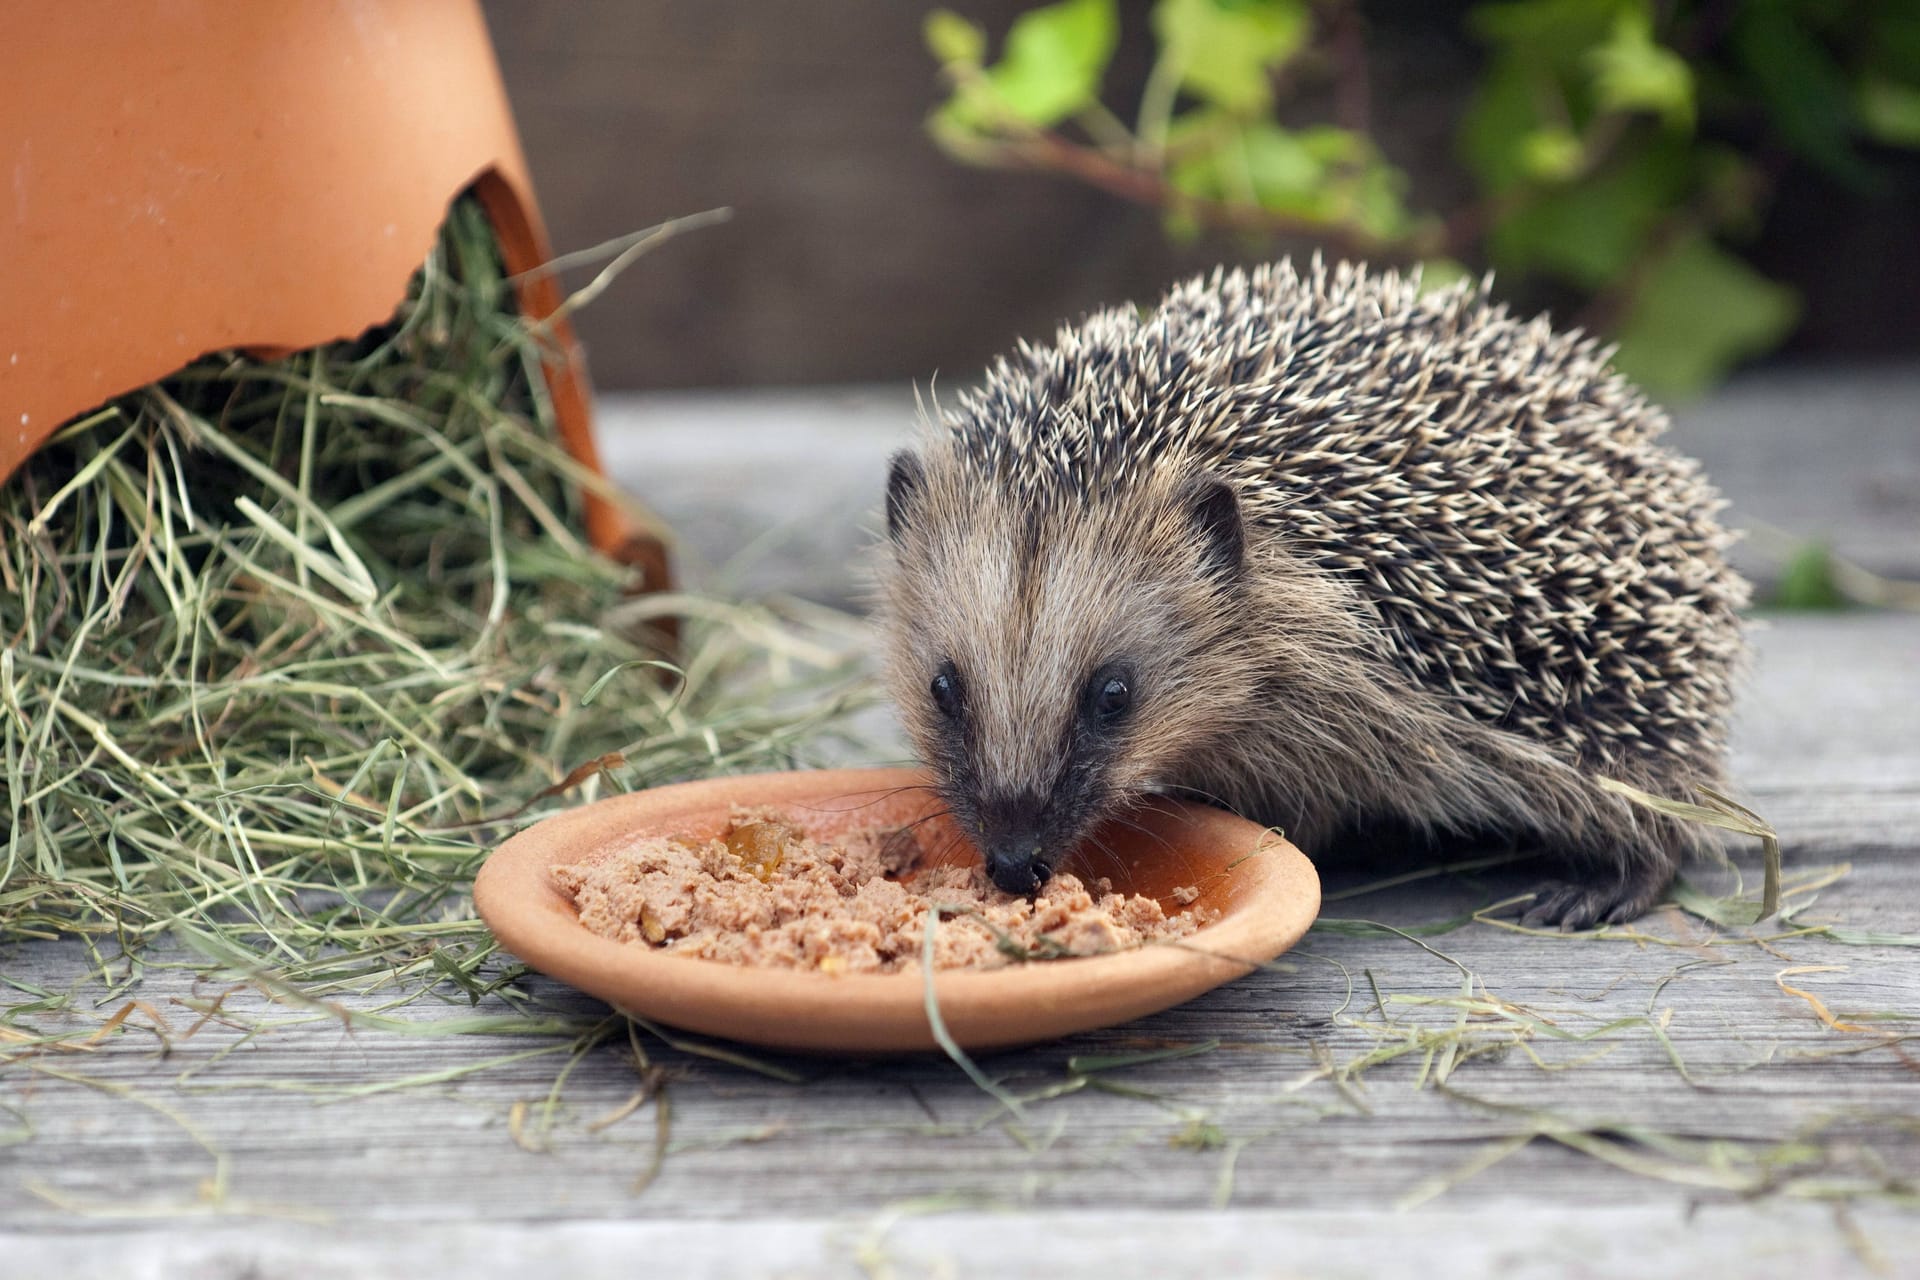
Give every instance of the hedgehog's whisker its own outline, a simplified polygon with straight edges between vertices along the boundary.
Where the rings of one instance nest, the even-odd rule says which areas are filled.
[[[1183,871],[1193,872],[1192,858],[1164,836],[1121,812],[1114,815],[1113,820],[1136,832],[1149,837],[1159,843],[1170,857],[1179,861]]]
[[[1103,856],[1112,865],[1112,874],[1106,878],[1117,886],[1124,886],[1126,878],[1126,862],[1096,834],[1090,834],[1087,838],[1076,850],[1081,860],[1085,861],[1089,846]]]
[[[1239,806],[1227,798],[1204,788],[1187,784],[1178,784],[1169,788],[1165,794],[1170,798],[1193,798],[1203,801],[1238,817],[1249,818]]]
[[[1133,818],[1127,810],[1120,810],[1110,815],[1110,820],[1124,826],[1156,843],[1164,850],[1171,852],[1175,849],[1174,843],[1164,835]]]

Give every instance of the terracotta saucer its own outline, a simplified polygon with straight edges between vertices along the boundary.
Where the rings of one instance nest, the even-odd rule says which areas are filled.
[[[642,836],[686,833],[700,838],[722,833],[732,804],[779,805],[823,839],[852,828],[910,823],[938,810],[921,774],[908,770],[844,770],[725,778],[675,785],[607,799],[548,818],[507,840],[488,859],[474,883],[474,904],[505,948],[540,971],[633,1013],[693,1031],[792,1051],[884,1053],[935,1049],[921,972],[842,975],[752,968],[667,953],[601,938],[580,926],[571,902],[551,882],[550,867],[582,860]],[[938,1007],[950,1034],[964,1048],[985,1049],[1034,1042],[1127,1021],[1177,1004],[1249,972],[1294,945],[1316,917],[1321,896],[1314,868],[1293,845],[1251,823],[1211,808],[1165,802],[1136,817],[1139,829],[1115,827],[1099,836],[1126,867],[1120,875],[1103,858],[1099,869],[1119,890],[1152,894],[1170,911],[1182,909],[1170,896],[1176,886],[1195,885],[1201,894],[1191,909],[1218,910],[1219,919],[1178,942],[1098,956],[1030,963],[989,970],[942,970],[934,980]],[[959,843],[936,837],[924,841],[930,849]],[[955,861],[978,857],[963,845]]]

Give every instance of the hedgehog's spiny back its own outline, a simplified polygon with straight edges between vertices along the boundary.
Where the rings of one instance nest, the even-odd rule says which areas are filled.
[[[1691,756],[1717,752],[1745,588],[1724,567],[1716,501],[1690,465],[1653,446],[1665,419],[1607,367],[1597,343],[1577,334],[1555,334],[1544,320],[1520,321],[1464,285],[1423,295],[1411,278],[1315,265],[1302,275],[1287,264],[1204,276],[1174,289],[1153,313],[1111,309],[995,365],[981,389],[964,394],[947,420],[961,464],[1040,507],[1123,497],[1146,468],[1189,460],[1233,478],[1252,519],[1281,531],[1293,547],[1348,582],[1374,609],[1388,653],[1399,666],[1479,719],[1559,744],[1585,759],[1651,749]]]

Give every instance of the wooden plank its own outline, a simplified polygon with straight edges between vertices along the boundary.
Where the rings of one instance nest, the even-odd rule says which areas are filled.
[[[1070,1055],[1121,1053],[1221,1039],[1216,1051],[1112,1074],[1133,1097],[1087,1091],[1035,1105],[1018,1133],[949,1064],[935,1058],[864,1064],[781,1060],[806,1079],[794,1085],[652,1046],[669,1071],[675,1151],[642,1197],[632,1187],[650,1161],[656,1115],[650,1108],[600,1133],[589,1127],[634,1093],[635,1072],[612,1045],[585,1056],[567,1081],[548,1151],[525,1151],[511,1141],[514,1107],[546,1098],[565,1054],[509,1062],[451,1083],[350,1098],[351,1091],[504,1057],[530,1047],[515,1038],[412,1039],[318,1023],[254,1037],[211,1025],[163,1059],[141,1032],[7,1076],[1,1097],[34,1131],[0,1173],[0,1225],[46,1229],[73,1218],[59,1205],[114,1212],[191,1207],[216,1163],[166,1106],[231,1160],[230,1199],[241,1204],[392,1220],[470,1212],[485,1217],[832,1215],[923,1195],[1085,1209],[1121,1204],[1193,1209],[1216,1203],[1230,1152],[1236,1153],[1229,1203],[1250,1208],[1388,1206],[1488,1153],[1492,1142],[1535,1125],[1525,1107],[1606,1133],[1631,1125],[1659,1134],[1783,1143],[1810,1129],[1821,1152],[1800,1170],[1849,1180],[1920,1176],[1914,1069],[1882,1035],[1832,1032],[1775,977],[1793,966],[1839,966],[1787,979],[1848,1020],[1865,1012],[1904,1012],[1886,1031],[1913,1031],[1920,993],[1913,953],[1800,941],[1712,954],[1697,949],[1516,937],[1478,927],[1432,941],[1478,975],[1475,988],[1574,1034],[1634,1019],[1590,1044],[1503,1035],[1498,1021],[1479,1018],[1482,1046],[1506,1048],[1460,1065],[1440,1092],[1419,1051],[1335,1085],[1322,1075],[1420,1027],[1448,1027],[1455,1010],[1400,1002],[1457,997],[1462,980],[1450,963],[1396,938],[1315,936],[1294,963],[1128,1027],[987,1060],[1008,1087],[1031,1093],[1068,1084]],[[1539,1139],[1451,1195],[1574,1204],[1647,1202],[1693,1193]],[[1856,927],[1913,926],[1911,911],[1875,907],[1913,894],[1912,859],[1878,858],[1821,905]],[[1337,907],[1408,925],[1437,918],[1479,894],[1390,894]],[[156,974],[140,994],[181,1025],[185,975]],[[1668,919],[1649,923],[1653,935],[1700,938],[1706,931]],[[536,982],[555,1010],[591,1011],[588,1003]],[[1659,1019],[1689,1075],[1673,1065],[1647,1018]],[[1671,1166],[1674,1177],[1706,1177],[1697,1152]],[[411,1016],[456,1016],[461,1010],[422,1008]],[[1370,979],[1390,1002],[1375,1008]]]
[[[1776,615],[1756,623],[1754,668],[1737,708],[1734,727],[1733,775],[1744,796],[1769,818],[1801,856],[1825,856],[1863,847],[1914,849],[1920,842],[1920,728],[1916,728],[1913,709],[1920,708],[1920,617],[1899,613]]]
[[[1920,364],[1780,366],[1746,372],[1699,402],[1675,410],[1674,445],[1702,460],[1713,483],[1731,500],[1728,523],[1752,531],[1735,553],[1737,563],[1774,570],[1795,540],[1816,539],[1877,572],[1920,578],[1920,399]]]
[[[240,1280],[379,1280],[434,1275],[471,1278],[669,1274],[677,1280],[776,1275],[794,1280],[867,1276],[989,1276],[1011,1280],[1103,1280],[1111,1276],[1267,1274],[1372,1280],[1388,1265],[1438,1280],[1499,1275],[1510,1280],[1557,1280],[1568,1275],[1629,1274],[1649,1280],[1688,1280],[1737,1272],[1747,1280],[1796,1280],[1909,1274],[1920,1249],[1920,1221],[1866,1210],[1844,1218],[1821,1206],[1713,1206],[1690,1212],[1643,1206],[1590,1210],[1577,1214],[1504,1204],[1458,1211],[1383,1215],[1360,1212],[959,1212],[932,1217],[916,1206],[829,1219],[763,1219],[715,1230],[711,1223],[654,1220],[528,1223],[353,1224],[352,1230],[267,1223],[104,1233],[88,1239],[0,1232],[0,1250],[20,1275],[58,1275],[71,1280],[125,1280],[185,1276]]]
[[[634,1067],[614,1043],[586,1052],[555,1094],[565,1042],[426,1033],[474,1010],[428,1001],[405,1010],[422,1035],[355,1030],[235,992],[218,1020],[183,1038],[203,1003],[225,989],[182,968],[153,968],[135,993],[169,1021],[171,1050],[146,1030],[143,1010],[89,1049],[10,1064],[0,1076],[0,1229],[69,1237],[96,1224],[221,1212],[322,1215],[360,1231],[430,1221],[540,1224],[590,1219],[768,1222],[741,1237],[780,1243],[779,1220],[819,1229],[926,1197],[925,1207],[1010,1206],[1033,1228],[1073,1215],[1120,1214],[1098,1230],[1145,1248],[1152,1224],[1227,1207],[1305,1231],[1299,1216],[1364,1209],[1375,1262],[1411,1238],[1389,1213],[1396,1202],[1431,1194],[1420,1221],[1465,1251],[1488,1204],[1538,1214],[1527,1248],[1552,1258],[1553,1221],[1664,1223],[1697,1199],[1716,1204],[1769,1187],[1803,1196],[1905,1192],[1920,1178],[1920,1053],[1897,1040],[1920,1031],[1920,965],[1915,950],[1796,937],[1733,946],[1669,909],[1650,918],[1633,941],[1529,937],[1477,924],[1416,941],[1386,933],[1316,932],[1288,962],[1152,1019],[985,1060],[1008,1087],[1029,1095],[1076,1087],[1070,1058],[1221,1041],[1207,1053],[1101,1073],[1102,1084],[1033,1103],[1025,1124],[1013,1124],[942,1058],[863,1063],[782,1059],[795,1084],[648,1042],[668,1078],[672,1147],[656,1179],[635,1191],[652,1158],[659,1103],[597,1129],[636,1090]],[[1850,858],[1853,869],[1802,909],[1797,921],[1920,934],[1920,829],[1902,819],[1920,786],[1905,723],[1919,620],[1787,619],[1762,637],[1756,706],[1799,708],[1795,733],[1744,730],[1739,753],[1756,789],[1793,814],[1789,868],[1804,876],[1816,860]],[[1500,870],[1329,901],[1327,916],[1426,926],[1524,888],[1520,873]],[[0,965],[16,986],[67,989],[84,966],[74,943],[16,945]],[[1439,1089],[1445,1048],[1358,1067],[1365,1054],[1452,1027],[1464,1015],[1473,1033]],[[1729,1247],[1759,1258],[1771,1211],[1703,1229],[1696,1257]],[[536,978],[523,984],[554,1012],[592,1019],[595,1003]],[[1826,779],[1858,778],[1878,760],[1888,770],[1836,812],[1818,794]],[[926,1237],[992,1253],[1004,1237],[987,1229],[951,1236]],[[1360,873],[1328,869],[1330,892],[1360,887]],[[1464,989],[1459,964],[1474,974],[1472,1011],[1449,1005]],[[26,1013],[12,1024],[50,1029],[73,1023]],[[225,1240],[286,1241],[272,1225]],[[393,996],[380,991],[340,1002],[373,1009]],[[1858,1031],[1832,1028],[1802,990]],[[547,1097],[558,1097],[550,1132],[541,1123]]]

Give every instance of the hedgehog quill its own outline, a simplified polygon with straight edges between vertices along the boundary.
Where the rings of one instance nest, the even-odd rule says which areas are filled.
[[[890,690],[940,792],[1005,891],[1032,893],[1095,826],[1153,793],[1189,794],[1278,827],[1316,859],[1384,839],[1428,850],[1506,843],[1553,858],[1556,878],[1538,889],[1524,920],[1571,927],[1634,919],[1661,898],[1680,862],[1709,838],[1692,825],[1639,808],[1595,785],[1603,777],[1675,799],[1723,781],[1725,722],[1744,647],[1738,616],[1748,589],[1726,564],[1718,500],[1693,463],[1658,445],[1667,418],[1614,371],[1596,340],[1514,315],[1469,284],[1423,293],[1415,277],[1315,264],[1217,272],[1174,288],[1154,310],[1108,309],[999,361],[889,468],[880,602]]]

